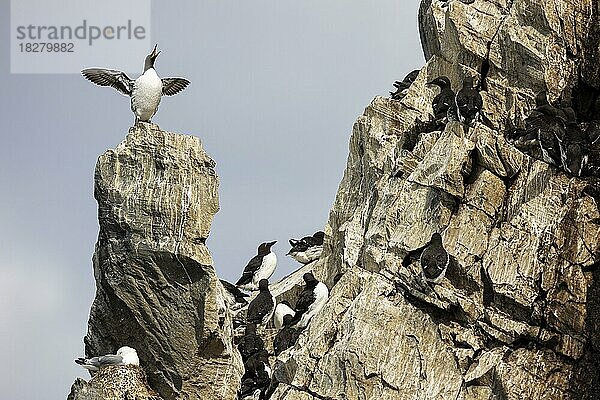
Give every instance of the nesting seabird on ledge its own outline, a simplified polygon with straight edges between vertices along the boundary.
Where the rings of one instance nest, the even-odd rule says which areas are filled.
[[[328,299],[329,295],[329,291],[326,285],[316,279],[312,273],[308,272],[303,275],[305,286],[297,301],[295,309],[295,315],[293,319],[292,326],[300,329],[305,328],[313,317],[321,311]]]
[[[259,283],[259,293],[249,304],[247,312],[247,321],[250,323],[260,324],[265,325],[271,318],[274,312],[276,300],[269,290],[269,283],[267,279],[261,279]]]
[[[153,50],[145,59],[144,70],[141,76],[134,80],[130,79],[123,71],[104,68],[88,68],[81,71],[82,75],[87,79],[100,86],[111,86],[121,93],[131,98],[131,109],[135,115],[135,122],[141,121],[148,122],[157,111],[160,102],[163,95],[171,96],[176,94],[185,89],[191,83],[187,79],[181,78],[160,78],[156,72],[154,65],[156,59],[161,51],[157,51],[157,45],[155,45]]]
[[[427,282],[434,283],[440,282],[444,277],[450,261],[449,255],[442,245],[442,236],[438,233],[434,233],[431,238],[430,242],[424,247],[420,257],[420,262],[424,278]]]
[[[319,231],[310,236],[306,236],[299,240],[294,239],[290,239],[289,242],[292,247],[287,254],[302,264],[307,264],[318,259],[323,251],[324,231]]]
[[[274,252],[272,252],[271,248],[277,241],[262,243],[258,248],[258,254],[249,261],[236,285],[237,286],[245,290],[257,290],[260,279],[269,279],[275,270],[277,263],[277,258]]]
[[[139,359],[136,350],[128,346],[124,346],[117,350],[116,355],[111,354],[90,358],[79,358],[75,360],[75,363],[91,371],[97,371],[101,368],[109,366],[130,365],[134,365],[139,366]]]
[[[282,329],[284,319],[287,314],[294,318],[295,312],[289,303],[285,299],[276,305],[275,310],[273,316],[274,325],[276,329]]]

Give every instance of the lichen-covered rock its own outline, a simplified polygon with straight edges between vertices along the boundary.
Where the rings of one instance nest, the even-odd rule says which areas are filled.
[[[546,89],[552,102],[575,107],[584,119],[583,97],[600,88],[598,3],[587,0],[501,0],[472,2],[423,0],[420,11],[421,35],[427,62],[402,101],[376,97],[355,124],[350,141],[348,163],[326,226],[326,238],[321,259],[312,267],[316,277],[331,286],[331,297],[320,315],[313,319],[294,347],[280,354],[273,368],[278,385],[272,399],[595,399],[600,390],[599,280],[600,224],[596,179],[571,178],[561,170],[522,154],[503,138],[509,122],[522,120],[534,106],[534,94]],[[432,112],[430,103],[439,90],[424,84],[439,75],[447,75],[456,91],[467,73],[477,77],[483,63],[489,65],[483,111],[492,123],[467,129],[452,121],[442,131],[418,132]],[[440,232],[452,260],[442,282],[432,285],[423,281],[418,262],[406,262],[407,253],[426,244],[434,232]],[[342,273],[341,279],[333,286],[334,277]]]
[[[84,349],[88,356],[111,353],[125,344],[136,349],[150,386],[166,400],[177,399],[234,398],[244,369],[239,354],[234,348],[231,317],[221,285],[212,266],[212,260],[205,243],[214,214],[218,211],[218,181],[213,161],[204,151],[198,138],[162,131],[155,124],[139,123],[129,131],[123,143],[99,157],[95,175],[95,196],[98,202],[100,230],[93,260],[97,292],[91,309]]]
[[[79,377],[72,386],[70,394],[66,400],[105,400],[110,399],[114,400],[118,399],[129,400],[163,400],[158,394],[148,387],[146,376],[142,368],[137,366],[129,365],[125,366],[110,366],[101,369],[87,382]]]

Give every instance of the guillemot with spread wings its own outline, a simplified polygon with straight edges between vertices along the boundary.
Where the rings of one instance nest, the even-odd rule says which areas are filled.
[[[81,71],[82,75],[87,79],[100,86],[111,86],[121,93],[131,98],[131,108],[135,116],[135,124],[139,121],[149,122],[158,109],[159,104],[163,95],[171,96],[178,93],[187,87],[191,83],[187,79],[181,78],[160,78],[156,72],[154,65],[156,58],[162,52],[157,50],[157,45],[155,45],[151,53],[145,58],[144,71],[137,79],[133,80],[128,77],[124,72],[117,70],[102,68],[89,68]]]

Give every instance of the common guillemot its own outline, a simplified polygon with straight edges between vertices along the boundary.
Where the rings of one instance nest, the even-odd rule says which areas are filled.
[[[284,319],[287,314],[294,318],[295,312],[290,305],[285,299],[276,305],[275,310],[273,316],[274,325],[276,329],[282,329]]]
[[[102,68],[88,68],[81,71],[82,75],[87,79],[100,86],[111,86],[121,93],[131,98],[131,109],[135,115],[135,124],[139,121],[149,122],[153,115],[157,112],[159,104],[163,95],[171,96],[178,93],[187,87],[191,83],[187,79],[181,78],[160,78],[157,74],[154,67],[155,60],[161,51],[157,51],[157,44],[151,52],[145,59],[143,74],[134,80],[130,79],[124,72],[117,70]]]
[[[463,81],[463,88],[457,93],[455,98],[458,117],[460,121],[468,126],[473,126],[479,119],[483,106],[483,100],[481,95],[477,89],[473,85],[473,76],[466,76]]]
[[[442,245],[442,236],[438,233],[434,233],[429,242],[424,248],[420,257],[420,263],[425,280],[430,283],[439,283],[444,278],[450,259],[449,255]]]
[[[305,286],[297,301],[295,309],[295,315],[292,322],[292,326],[301,329],[306,327],[313,316],[319,313],[327,301],[329,296],[329,291],[326,285],[316,279],[312,273],[308,272],[303,275]]]
[[[248,323],[262,324],[263,325],[267,323],[271,318],[274,311],[276,302],[269,289],[269,283],[267,279],[261,279],[259,283],[259,293],[249,304],[247,312],[247,319]]]
[[[271,251],[271,248],[277,241],[262,243],[258,248],[258,254],[249,261],[236,285],[237,286],[245,290],[257,290],[259,281],[262,279],[269,279],[275,270],[277,263],[277,258],[274,252]]]
[[[447,119],[450,111],[451,114],[455,108],[455,94],[451,87],[451,84],[449,78],[445,76],[441,76],[427,83],[427,85],[433,85],[438,86],[441,90],[439,94],[435,96],[432,102],[432,107],[435,121]]]

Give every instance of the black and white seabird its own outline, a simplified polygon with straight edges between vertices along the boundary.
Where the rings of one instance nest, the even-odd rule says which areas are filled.
[[[221,283],[226,290],[230,297],[230,302],[234,305],[241,305],[242,307],[249,302],[245,299],[250,296],[240,290],[234,285],[224,280],[220,280]]]
[[[241,379],[241,385],[239,395],[239,399],[254,399],[261,400],[266,398],[265,394],[271,382],[272,372],[268,358],[269,355],[267,351],[263,349],[253,355],[245,361],[244,366],[245,372]]]
[[[407,94],[408,90],[411,85],[415,80],[419,74],[420,70],[414,70],[405,76],[405,78],[401,81],[395,81],[393,85],[396,89],[393,93],[390,90],[390,95],[393,100],[400,100]]]
[[[260,336],[256,334],[256,324],[252,323],[248,323],[246,326],[245,333],[240,339],[237,345],[239,351],[242,357],[243,362],[249,358],[249,357],[265,348],[264,341]]]
[[[318,231],[311,236],[307,236],[299,240],[294,239],[290,239],[289,242],[292,247],[287,254],[302,264],[307,264],[318,259],[323,251],[324,231]]]
[[[101,368],[108,366],[129,365],[134,365],[139,366],[139,359],[136,350],[128,346],[124,346],[119,348],[115,356],[111,354],[107,355],[90,358],[79,358],[75,360],[75,363],[91,371],[97,371]]]
[[[275,310],[273,316],[274,325],[276,329],[282,329],[284,319],[286,315],[290,315],[293,317],[295,314],[295,312],[289,303],[285,299],[276,305]]]
[[[463,81],[463,88],[457,93],[455,98],[457,111],[459,121],[469,126],[473,126],[479,119],[483,106],[483,100],[481,95],[477,89],[473,85],[473,76],[466,76]]]
[[[312,273],[308,272],[303,275],[305,286],[298,299],[296,304],[295,311],[296,313],[293,319],[292,326],[301,329],[306,327],[312,317],[319,313],[327,301],[329,296],[329,291],[326,285],[316,279]]]
[[[277,241],[262,243],[258,248],[258,254],[249,261],[236,285],[237,286],[245,290],[257,290],[260,279],[269,279],[275,270],[277,263],[277,258],[274,252],[272,252],[271,248]]]
[[[424,248],[420,257],[420,263],[425,280],[430,283],[438,283],[443,279],[450,261],[449,255],[442,245],[442,236],[438,233],[434,233],[429,242]]]
[[[283,325],[282,329],[278,332],[273,341],[273,345],[274,353],[277,357],[281,352],[293,346],[296,342],[300,334],[300,333],[296,328],[292,327],[293,315],[288,314],[283,317]]]
[[[427,83],[427,85],[433,85],[438,86],[441,90],[439,94],[435,96],[432,102],[433,114],[436,121],[447,119],[453,119],[452,115],[449,116],[449,109],[451,115],[455,105],[455,94],[451,87],[451,83],[448,77],[444,76],[440,76]]]
[[[131,98],[131,109],[135,115],[135,122],[141,121],[148,122],[153,116],[157,112],[159,104],[163,95],[171,96],[178,93],[187,87],[191,83],[187,79],[181,78],[160,78],[157,74],[154,67],[155,60],[161,51],[157,51],[157,44],[151,52],[145,59],[143,74],[135,80],[130,79],[124,72],[117,70],[102,68],[88,68],[81,71],[82,75],[87,79],[100,86],[111,86],[121,93]]]
[[[276,301],[269,289],[269,283],[267,279],[261,279],[259,283],[259,293],[249,304],[247,312],[247,319],[248,323],[252,323],[264,325],[269,322],[274,312]]]

